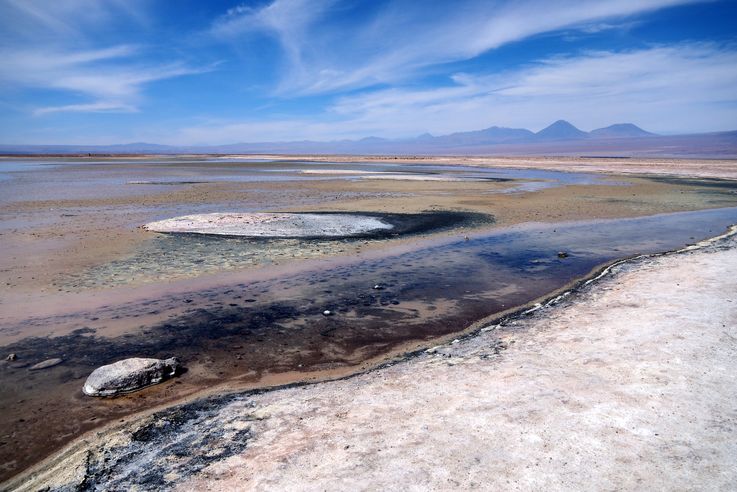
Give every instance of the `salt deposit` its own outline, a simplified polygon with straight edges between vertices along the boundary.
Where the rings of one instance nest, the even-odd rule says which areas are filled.
[[[393,225],[386,222],[378,217],[353,214],[287,213],[211,213],[177,217],[149,223],[143,226],[146,230],[165,233],[187,233],[253,237],[292,238],[320,238],[358,236],[377,231],[393,229]]]

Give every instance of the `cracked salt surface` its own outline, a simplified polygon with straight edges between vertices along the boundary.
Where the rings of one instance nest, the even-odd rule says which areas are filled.
[[[343,237],[359,235],[381,230],[388,230],[395,227],[377,217],[349,214],[285,213],[211,213],[183,216],[149,223],[144,226],[146,230],[165,233],[189,233],[252,237],[312,238],[319,237]]]

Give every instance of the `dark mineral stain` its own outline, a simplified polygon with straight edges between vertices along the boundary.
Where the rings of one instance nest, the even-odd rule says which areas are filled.
[[[205,399],[156,413],[148,419],[147,423],[133,433],[130,442],[110,447],[96,453],[90,452],[87,458],[85,477],[77,490],[129,490],[131,486],[139,490],[159,490],[171,486],[170,477],[184,478],[195,475],[212,463],[240,453],[246,448],[250,435],[250,428],[228,431],[226,425],[206,426],[197,425],[209,418],[224,405],[232,401],[231,396]],[[246,412],[249,406],[247,402],[243,408]]]
[[[667,184],[692,187],[700,187],[714,189],[737,191],[737,180],[732,180],[712,178],[693,178],[677,177],[663,176],[661,177],[649,177],[650,180]]]

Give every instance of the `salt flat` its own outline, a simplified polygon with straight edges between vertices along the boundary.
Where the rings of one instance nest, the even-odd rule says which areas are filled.
[[[177,217],[149,223],[144,225],[144,229],[156,232],[208,234],[253,237],[344,237],[364,234],[379,230],[387,230],[394,227],[378,218],[347,214],[283,213],[210,213]]]
[[[89,437],[39,469],[31,481],[10,483],[22,490],[83,484],[125,488],[195,490],[429,490],[485,489],[546,490],[596,489],[727,490],[737,479],[734,404],[737,393],[737,253],[735,237],[695,250],[619,264],[611,272],[552,305],[482,330],[478,334],[436,347],[406,361],[341,380],[201,403],[192,409],[158,414]],[[148,452],[138,457],[130,451],[141,445],[142,429],[165,429],[171,427],[144,444]],[[131,474],[143,463],[151,473]]]
[[[398,487],[409,490],[474,488],[532,490],[610,489],[627,490],[728,489],[737,481],[734,402],[737,397],[737,251],[732,240],[730,249],[686,254],[638,262],[592,288],[567,305],[515,323],[512,327],[447,346],[419,359],[345,381],[277,392],[252,400],[263,419],[252,424],[253,440],[242,454],[211,466],[203,475],[181,483],[181,489],[226,490],[235,486],[256,490],[366,490]]]

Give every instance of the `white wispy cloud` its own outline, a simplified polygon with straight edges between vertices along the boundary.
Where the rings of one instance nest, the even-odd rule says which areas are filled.
[[[613,26],[604,22],[695,0],[519,0],[513,1],[463,0],[437,5],[406,0],[391,3],[357,25],[337,30],[327,20],[331,13],[331,1],[275,0],[262,8],[235,8],[213,25],[213,33],[234,40],[255,32],[267,32],[276,37],[284,49],[288,66],[279,89],[281,94],[307,94],[358,88],[404,80],[420,71],[439,64],[472,58],[492,49],[539,34],[564,29],[578,28],[586,30]]]
[[[64,112],[136,112],[145,85],[155,81],[207,71],[213,67],[190,67],[178,61],[163,64],[141,62],[145,47],[122,43],[101,48],[94,34],[107,29],[122,15],[139,23],[144,24],[147,19],[139,1],[115,0],[104,2],[93,0],[66,0],[62,3],[36,0],[5,0],[0,2],[0,14],[4,18],[0,22],[3,32],[0,36],[0,57],[3,61],[3,67],[0,71],[0,86],[7,90],[26,89],[53,89],[71,99],[75,103],[36,108],[31,111],[36,115]],[[80,98],[88,101],[77,102]]]
[[[0,51],[0,56],[4,61],[4,69],[0,74],[0,84],[8,87],[41,88],[63,91],[71,96],[93,98],[92,102],[51,107],[38,108],[33,112],[38,115],[68,111],[82,112],[87,108],[93,112],[118,110],[128,112],[135,109],[145,84],[159,80],[209,71],[212,67],[190,67],[178,62],[166,64],[143,64],[130,58],[137,54],[139,48],[122,45],[102,49],[67,51],[47,51],[41,48],[30,50]]]
[[[418,2],[411,0],[360,4],[335,0],[268,0],[264,3],[236,5],[219,17],[205,22],[207,32],[181,32],[182,45],[164,30],[151,29],[159,21],[144,0],[0,0],[0,104],[13,101],[13,111],[35,114],[42,123],[44,116],[66,113],[135,112],[146,108],[154,82],[213,70],[215,66],[186,60],[224,58],[234,53],[262,50],[258,56],[244,56],[245,62],[220,78],[218,88],[236,87],[241,79],[245,87],[211,98],[219,106],[208,111],[182,103],[188,118],[214,118],[210,122],[174,129],[164,115],[156,115],[145,134],[129,132],[137,140],[155,140],[177,144],[309,139],[332,140],[372,135],[392,137],[471,130],[496,125],[537,129],[559,118],[568,119],[586,129],[626,120],[657,132],[704,131],[737,127],[734,109],[737,105],[737,47],[689,42],[673,45],[656,45],[616,51],[564,52],[572,46],[559,40],[593,36],[604,31],[626,30],[646,19],[638,14],[701,0],[461,0],[449,2]],[[545,36],[552,40],[548,56],[521,64],[500,58],[490,65],[494,49],[536,36]],[[240,107],[260,117],[224,119]],[[493,73],[485,69],[502,63],[511,68]],[[282,56],[264,60],[264,52],[271,56],[275,45]],[[162,49],[169,41],[176,46],[164,53]],[[449,73],[460,65],[468,73]],[[269,77],[248,77],[263,70]],[[275,71],[280,75],[275,82],[270,78]]]
[[[33,42],[65,38],[77,41],[84,39],[88,31],[105,31],[110,24],[123,18],[142,25],[148,22],[146,0],[66,0],[60,1],[38,0],[1,0],[0,5],[0,16],[2,28],[2,36]]]
[[[112,102],[99,102],[83,104],[75,104],[59,106],[44,107],[35,109],[33,113],[36,115],[42,115],[51,113],[66,112],[137,112],[137,107],[120,102]]]
[[[411,136],[426,132],[440,134],[478,129],[494,125],[539,129],[559,118],[567,119],[585,129],[591,129],[617,122],[633,122],[651,131],[670,133],[711,130],[737,127],[734,108],[737,103],[737,47],[698,43],[689,43],[623,52],[590,52],[574,56],[548,58],[510,72],[487,75],[456,74],[446,87],[423,89],[396,89],[372,90],[340,98],[324,112],[307,119],[210,123],[183,129],[172,143],[190,142],[209,143],[311,139],[330,140],[368,136]]]
[[[350,116],[355,121],[375,122],[381,118],[391,123],[396,131],[407,134],[417,130],[417,122],[424,122],[425,130],[440,133],[478,128],[493,124],[538,129],[558,118],[567,118],[588,129],[618,121],[629,121],[636,115],[636,122],[657,131],[674,132],[695,128],[709,129],[737,126],[735,115],[729,103],[737,103],[737,47],[692,43],[623,52],[589,52],[581,55],[549,58],[515,71],[490,75],[456,75],[452,86],[427,90],[394,90],[376,91],[340,99],[331,110],[337,113]]]
[[[330,8],[336,4],[337,0],[277,0],[260,8],[241,5],[229,9],[225,15],[215,20],[210,32],[217,38],[239,42],[247,35],[257,33],[273,36],[279,43],[285,56],[285,80],[300,80],[309,76],[306,41],[318,35],[311,31],[328,12]]]

